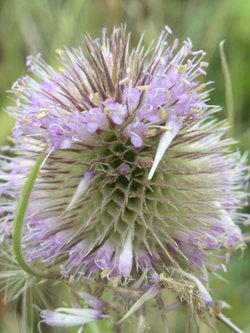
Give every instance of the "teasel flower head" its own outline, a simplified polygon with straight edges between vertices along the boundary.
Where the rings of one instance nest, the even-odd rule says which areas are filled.
[[[225,270],[231,251],[244,248],[244,239],[238,224],[243,222],[247,217],[237,211],[246,204],[246,186],[248,179],[248,168],[243,157],[232,147],[234,140],[225,138],[227,123],[216,120],[214,114],[221,108],[209,104],[209,93],[211,82],[204,82],[207,64],[204,60],[205,51],[194,51],[190,38],[179,47],[178,39],[168,44],[170,30],[167,26],[162,32],[157,43],[145,50],[141,40],[136,48],[130,49],[130,36],[122,26],[115,29],[110,36],[103,30],[102,40],[93,40],[88,36],[84,37],[85,48],[57,50],[59,61],[56,69],[47,64],[40,55],[27,57],[28,75],[17,80],[11,90],[15,105],[7,109],[16,119],[12,146],[6,148],[8,157],[1,157],[0,192],[3,199],[1,205],[1,242],[11,242],[14,215],[22,188],[36,161],[46,147],[46,155],[32,192],[26,217],[22,240],[24,256],[29,265],[51,271],[66,280],[85,283],[93,281],[116,288],[132,289],[146,292],[146,299],[153,298],[160,293],[160,288],[169,288],[177,292],[179,301],[187,304],[197,298],[204,308],[214,303],[207,289],[207,272]],[[190,302],[181,293],[181,285],[195,289],[194,296]],[[62,314],[57,313],[54,318],[60,318]],[[50,313],[43,313],[44,319]]]

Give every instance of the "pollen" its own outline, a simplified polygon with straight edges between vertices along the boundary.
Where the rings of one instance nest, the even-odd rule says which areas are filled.
[[[185,74],[186,70],[187,70],[188,66],[187,64],[183,65],[180,65],[178,69],[178,73],[181,74]]]
[[[170,90],[167,90],[166,93],[168,100],[172,99],[172,95]]]
[[[150,87],[148,86],[150,85],[145,85],[141,86],[137,86],[137,89],[140,91],[148,91]]]

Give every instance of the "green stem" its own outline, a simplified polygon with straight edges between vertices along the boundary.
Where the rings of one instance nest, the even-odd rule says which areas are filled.
[[[232,84],[228,65],[224,49],[224,41],[222,41],[219,46],[220,51],[220,55],[222,67],[222,70],[225,82],[225,95],[228,118],[230,128],[228,134],[229,137],[232,137],[234,133],[234,108],[233,95]]]
[[[23,230],[25,219],[30,197],[35,181],[38,176],[41,166],[46,156],[47,144],[41,155],[35,164],[22,190],[18,204],[14,221],[13,236],[13,251],[16,258],[17,262],[22,269],[29,274],[40,278],[51,279],[55,277],[45,272],[41,272],[34,269],[27,263],[23,254],[22,247],[22,242]]]

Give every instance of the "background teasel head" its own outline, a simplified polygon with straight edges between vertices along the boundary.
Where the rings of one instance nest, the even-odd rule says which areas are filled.
[[[161,296],[161,289],[170,289],[175,292],[177,301],[190,309],[186,329],[198,324],[198,317],[210,327],[214,327],[214,318],[224,316],[219,312],[222,305],[214,301],[208,291],[208,272],[223,271],[232,251],[244,248],[244,239],[237,224],[245,221],[247,216],[236,211],[246,205],[248,173],[244,158],[232,146],[234,140],[224,138],[228,126],[214,117],[219,107],[208,104],[210,82],[202,83],[207,64],[203,59],[206,54],[202,51],[194,51],[188,38],[180,48],[176,39],[171,45],[167,39],[171,31],[167,26],[156,43],[145,51],[141,40],[134,50],[129,49],[130,36],[123,27],[115,29],[108,38],[104,29],[101,41],[85,36],[84,41],[86,49],[58,50],[59,70],[52,69],[40,56],[26,58],[30,74],[16,81],[11,92],[16,104],[8,110],[16,119],[12,147],[5,147],[7,157],[1,155],[1,238],[4,246],[11,244],[11,235],[17,232],[13,224],[19,196],[40,155],[45,154],[30,197],[23,231],[22,248],[25,265],[17,257],[17,263],[40,271],[41,277],[56,278],[71,289],[80,290],[79,294],[93,309],[84,309],[68,308],[55,312],[47,310],[41,313],[44,322],[50,325],[75,326],[106,316],[115,307],[119,317],[125,319],[145,306],[147,300],[156,298],[163,313],[166,306]],[[124,306],[100,301],[101,293],[107,289],[117,293]],[[90,286],[94,288],[92,296],[83,291]],[[133,306],[126,312],[132,301]]]

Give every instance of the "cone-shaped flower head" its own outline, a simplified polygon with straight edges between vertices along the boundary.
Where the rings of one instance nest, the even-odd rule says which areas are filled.
[[[17,118],[13,135],[15,143],[10,149],[9,158],[2,158],[0,192],[3,198],[1,205],[1,239],[9,240],[18,198],[31,169],[46,145],[48,145],[47,155],[33,189],[25,224],[23,248],[27,260],[33,265],[42,265],[57,272],[66,278],[73,276],[77,279],[94,279],[137,287],[150,286],[160,280],[160,274],[171,266],[205,279],[207,269],[211,271],[224,266],[230,252],[244,245],[242,234],[236,223],[243,221],[245,217],[236,211],[245,204],[246,168],[239,152],[234,152],[231,139],[225,139],[226,124],[213,119],[213,114],[220,108],[208,104],[208,83],[202,83],[207,63],[203,61],[205,53],[201,51],[193,51],[192,44],[188,38],[180,48],[176,39],[171,45],[167,40],[171,32],[168,27],[162,32],[156,45],[145,51],[141,41],[135,49],[130,48],[130,37],[123,28],[118,28],[107,38],[105,30],[101,41],[85,37],[84,42],[86,49],[58,50],[59,64],[57,69],[50,67],[40,56],[27,58],[27,64],[30,74],[16,81],[12,89],[16,105],[9,108],[9,112]]]

